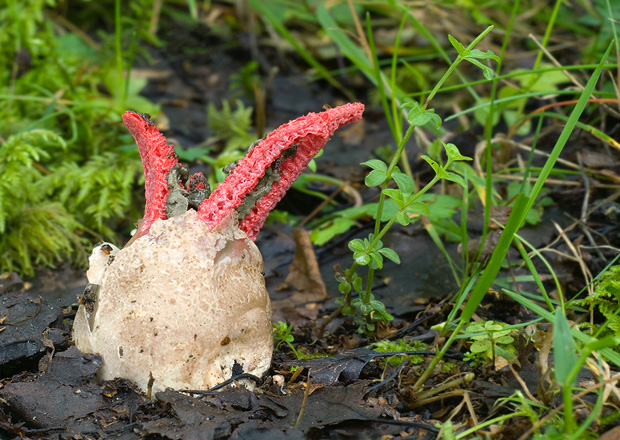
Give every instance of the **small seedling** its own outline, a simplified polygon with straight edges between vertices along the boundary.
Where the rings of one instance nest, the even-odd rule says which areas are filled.
[[[500,357],[509,362],[516,359],[516,348],[514,345],[513,329],[504,330],[505,324],[492,321],[481,321],[468,325],[463,333],[471,335],[468,337],[472,341],[469,352],[465,354],[465,360],[469,362],[473,366],[478,366],[495,361],[496,357]]]
[[[337,299],[337,303],[342,309],[342,314],[354,316],[359,312],[361,316],[355,316],[354,321],[359,326],[358,331],[368,336],[374,335],[376,322],[392,320],[392,316],[386,312],[385,305],[376,299],[372,293],[372,284],[375,270],[383,267],[384,257],[398,264],[400,260],[398,254],[393,250],[384,246],[381,240],[395,222],[406,227],[417,216],[430,216],[429,208],[427,204],[420,201],[421,197],[440,180],[448,180],[465,186],[464,178],[448,170],[455,161],[471,160],[460,153],[455,145],[442,143],[448,158],[443,167],[426,155],[422,158],[435,170],[435,177],[424,187],[417,192],[412,178],[399,170],[396,163],[400,154],[396,154],[390,165],[376,159],[365,162],[372,170],[367,176],[365,182],[368,187],[382,186],[381,197],[377,206],[375,232],[364,239],[354,239],[348,245],[353,254],[354,263],[350,268],[337,275],[339,282],[339,290],[344,296]],[[368,266],[368,272],[365,290],[363,286],[363,279],[356,273],[358,266]],[[435,120],[432,115],[424,119],[417,110],[411,120],[430,121]],[[392,214],[385,225],[381,227],[384,212]],[[392,180],[396,183],[397,188],[387,187]],[[359,292],[359,297],[353,298],[352,291]],[[398,151],[404,148],[407,136]],[[409,136],[414,126],[412,123],[408,132]]]
[[[293,353],[297,359],[304,359],[308,357],[305,354],[299,351],[293,346],[294,336],[291,334],[292,330],[292,325],[286,323],[282,321],[278,321],[278,323],[273,323],[274,339],[276,343],[275,350],[279,350],[278,349],[282,343],[286,343]],[[292,368],[291,371],[295,371]]]
[[[414,130],[426,126],[436,130],[442,126],[442,119],[429,104],[449,76],[453,73],[460,62],[467,61],[482,69],[485,78],[489,80],[494,76],[493,70],[478,60],[500,59],[490,51],[484,52],[474,48],[477,44],[493,27],[489,27],[466,47],[449,34],[448,39],[457,51],[458,56],[422,103],[409,100],[400,105],[400,110],[407,109],[407,119],[409,126],[405,134],[400,138],[398,146],[389,164],[376,158],[362,163],[371,169],[365,180],[365,184],[370,187],[380,186],[381,191],[375,215],[375,225],[374,232],[364,239],[355,239],[348,244],[353,254],[354,262],[351,267],[337,274],[337,278],[340,282],[339,291],[344,295],[336,300],[344,315],[353,315],[359,332],[370,337],[374,336],[377,321],[390,321],[393,317],[386,312],[385,305],[376,299],[372,293],[374,270],[382,268],[384,257],[398,264],[400,260],[396,252],[383,246],[381,239],[395,222],[406,227],[417,216],[429,216],[429,206],[421,201],[421,197],[441,180],[450,181],[467,188],[466,182],[461,176],[449,170],[453,163],[472,159],[462,155],[454,144],[442,142],[447,158],[446,164],[441,164],[426,155],[421,156],[435,172],[434,178],[425,186],[417,191],[411,175],[400,171],[397,165],[403,155],[405,147]],[[359,266],[368,266],[365,287],[361,277],[356,273]],[[391,214],[388,219],[383,216],[388,212]],[[400,119],[400,115],[396,114],[393,119]],[[352,292],[357,292],[358,296],[354,298]],[[396,187],[390,187],[393,182]]]
[[[276,342],[275,350],[279,350],[278,349],[282,343],[286,343],[289,347],[295,354],[299,358],[297,351],[292,344],[294,337],[291,333],[292,329],[292,325],[287,324],[287,323],[282,321],[278,321],[278,323],[273,323],[274,339]]]

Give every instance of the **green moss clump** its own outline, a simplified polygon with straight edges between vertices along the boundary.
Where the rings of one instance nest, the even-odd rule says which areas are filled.
[[[574,301],[574,304],[587,307],[591,310],[597,309],[607,320],[607,326],[613,333],[615,337],[620,337],[620,318],[619,314],[620,306],[620,264],[610,268],[599,276],[594,289],[593,293],[586,298]]]
[[[78,265],[85,265],[90,240],[84,237],[85,232],[98,236],[114,236],[113,231],[104,220],[119,216],[126,211],[131,201],[131,188],[136,175],[140,169],[140,161],[110,152],[94,156],[82,165],[70,160],[60,160],[66,153],[67,146],[64,139],[50,130],[36,129],[8,137],[4,144],[0,144],[0,272],[14,271],[25,277],[32,277],[37,265],[52,266],[59,261],[67,260]]]
[[[52,157],[55,152],[64,150],[67,146],[61,137],[48,130],[33,130],[20,134],[11,136],[0,148],[0,271],[15,271],[26,276],[33,276],[36,264],[50,265],[64,257],[68,256],[77,262],[85,262],[82,239],[79,234],[80,224],[65,209],[61,203],[48,199],[45,184],[47,170],[40,165],[41,161]]]

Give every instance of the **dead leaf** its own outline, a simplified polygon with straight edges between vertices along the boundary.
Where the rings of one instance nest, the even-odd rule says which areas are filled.
[[[488,225],[490,229],[502,229],[497,223],[498,223],[502,226],[506,224],[512,210],[512,206],[507,206],[493,205],[490,209],[490,216]]]
[[[345,145],[357,145],[361,144],[365,137],[365,129],[364,120],[361,120],[345,128],[338,131],[338,136],[342,138]]]
[[[48,335],[44,337],[44,332],[54,323],[62,319],[62,313],[59,307],[51,307],[47,301],[32,302],[24,291],[3,294],[2,304],[0,304],[0,314],[3,318],[4,330],[0,331],[0,368],[10,368],[12,364],[20,364],[31,361],[35,367],[39,359],[49,347],[50,343],[57,345],[65,344],[68,336],[59,331],[50,331]]]
[[[614,167],[618,165],[618,161],[608,153],[604,151],[599,151],[587,150],[583,149],[580,153],[581,158],[584,165],[588,167],[595,168],[609,168]]]
[[[299,228],[295,228],[293,232],[296,245],[296,249],[295,256],[290,266],[288,275],[285,280],[286,283],[294,288],[298,291],[304,293],[308,301],[321,301],[327,299],[327,292],[320,272],[319,267],[311,240],[309,231]]]
[[[376,358],[387,357],[397,355],[434,354],[434,352],[418,351],[380,352],[364,348],[342,351],[333,357],[325,357],[306,360],[288,361],[283,362],[282,365],[286,367],[295,366],[302,366],[310,369],[310,377],[313,383],[329,386],[339,383],[347,384],[346,383],[358,379],[363,368],[371,361]],[[446,353],[445,357],[456,358],[462,358],[461,353]]]
[[[283,284],[278,287],[277,291],[284,291],[294,289],[285,299],[272,301],[272,307],[276,321],[280,320],[288,322],[295,326],[301,325],[307,322],[316,320],[322,308],[315,303],[321,303],[328,298],[326,288],[320,272],[314,249],[309,237],[309,232],[299,228],[295,228],[294,233],[296,248],[295,256],[289,268],[289,273]]]
[[[9,404],[13,413],[30,421],[39,428],[45,428],[71,425],[91,413],[105,406],[98,386],[94,384],[84,387],[83,381],[92,379],[101,362],[98,356],[82,353],[73,347],[68,350],[56,355],[49,367],[49,373],[40,375],[36,381],[7,383],[0,391],[0,397]],[[78,387],[85,391],[81,393],[75,393]]]
[[[617,426],[612,429],[608,431],[601,436],[600,436],[598,440],[617,440],[620,436],[620,426]]]

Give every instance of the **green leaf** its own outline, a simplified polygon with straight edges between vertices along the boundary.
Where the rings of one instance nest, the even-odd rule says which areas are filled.
[[[362,285],[363,281],[361,277],[357,276],[353,279],[353,286],[354,290],[358,292],[362,290]]]
[[[414,214],[422,215],[428,217],[429,215],[429,210],[428,205],[422,202],[413,202],[409,204],[408,203],[406,210],[407,213]]]
[[[400,189],[389,188],[384,190],[383,189],[383,193],[391,199],[400,207],[404,207],[405,203],[405,197],[403,193]]]
[[[388,168],[388,165],[384,162],[380,160],[376,159],[372,159],[365,162],[362,162],[361,165],[364,165],[369,167],[373,169],[374,170],[378,170],[386,172]]]
[[[463,178],[459,175],[452,172],[445,172],[443,176],[442,177],[446,180],[448,180],[456,183],[460,185],[464,188],[466,188],[466,184]]]
[[[505,345],[510,344],[514,342],[514,338],[510,336],[503,336],[499,337],[494,337],[494,340],[496,344],[501,344]]]
[[[372,187],[380,185],[384,183],[387,178],[387,174],[383,171],[379,170],[372,170],[365,178],[365,183],[368,187]]]
[[[516,359],[517,358],[515,354],[508,350],[499,346],[495,346],[495,354],[505,359],[510,362]]]
[[[346,316],[350,316],[355,315],[357,310],[356,309],[354,306],[348,305],[350,306],[344,306],[341,311],[342,315]]]
[[[356,253],[355,251],[353,257],[356,263],[362,266],[365,266],[371,263],[371,259],[369,255],[366,253],[361,251],[357,251]]]
[[[323,245],[337,235],[347,231],[355,225],[355,221],[349,218],[336,218],[326,226],[314,229],[311,233],[310,236],[311,241],[316,245]]]
[[[383,311],[384,313],[386,309],[384,304],[380,301],[374,299],[370,301],[370,305],[371,305],[374,311],[382,313]]]
[[[369,265],[370,269],[382,269],[383,265],[383,257],[379,253],[375,251],[370,254],[371,259]]]
[[[181,148],[176,148],[175,151],[179,157],[179,159],[185,162],[192,162],[204,155],[209,153],[210,148],[191,148],[187,149]]]
[[[350,283],[346,281],[344,281],[340,283],[338,287],[340,293],[347,294],[351,292],[351,287],[352,287]]]
[[[568,386],[572,385],[573,378],[571,378],[572,371],[578,361],[576,350],[576,345],[571,333],[570,327],[562,309],[558,308],[555,312],[553,332],[553,345],[554,353],[555,375],[557,383],[563,386]]]
[[[527,87],[530,92],[546,92],[550,93],[554,90],[557,90],[559,85],[567,81],[566,76],[560,71],[549,71],[537,73],[524,74],[519,74],[520,73],[525,71],[525,69],[516,69],[510,72],[518,74],[514,78],[519,82],[521,87]],[[554,67],[549,63],[541,63],[539,67],[542,70]],[[515,93],[515,89],[506,90],[506,93]]]
[[[442,124],[442,120],[440,116],[435,113],[434,114],[434,109],[430,109],[426,112],[435,125],[435,126],[438,130],[440,128]]]
[[[485,328],[481,325],[477,323],[473,323],[475,324],[471,324],[466,327],[466,332],[469,333],[479,333],[485,330]]]
[[[496,55],[490,50],[484,52],[478,49],[471,49],[468,54],[467,58],[484,59],[492,59],[496,61],[496,62],[500,62],[500,58]]]
[[[446,173],[445,171],[439,164],[429,157],[425,155],[424,155],[420,157],[424,160],[432,167],[436,174],[439,178],[443,178],[444,177]]]
[[[383,248],[378,251],[380,253],[385,257],[397,264],[400,264],[400,259],[397,253],[393,250],[389,248]]]
[[[411,193],[415,190],[415,185],[413,179],[405,173],[392,173],[392,178],[397,184],[400,190],[404,193]]]
[[[315,160],[313,159],[311,159],[307,166],[312,172],[316,172],[317,170],[317,165]],[[321,151],[323,151],[322,149]]]
[[[461,43],[449,34],[448,33],[448,38],[453,47],[457,50],[457,52],[460,57],[464,57],[470,53]]]
[[[480,353],[486,352],[486,351],[491,349],[491,342],[488,338],[484,340],[477,340],[473,342],[470,348],[470,352],[475,354]]]
[[[431,119],[429,114],[425,111],[421,111],[421,108],[419,111],[415,109],[411,109],[408,114],[407,118],[409,123],[414,126],[423,126],[427,124]]]
[[[441,118],[435,114],[434,109],[424,109],[418,102],[414,101],[410,101],[401,105],[401,108],[410,107],[412,109],[408,112],[407,119],[410,124],[414,126],[423,126],[432,120],[438,129],[441,126],[442,122]]]
[[[473,159],[466,156],[463,156],[458,149],[454,144],[450,143],[447,144],[442,142],[442,144],[446,152],[448,159],[450,162],[467,160],[465,161],[470,161]]]
[[[385,201],[381,217],[381,222],[387,222],[398,213],[401,208],[393,199],[390,198]],[[373,217],[376,219],[376,212]]]
[[[465,57],[465,59],[476,66],[480,68],[483,72],[484,77],[488,80],[492,80],[494,76],[494,70],[487,66],[474,59],[468,58],[470,57]]]
[[[403,211],[399,211],[396,215],[396,217],[395,221],[402,225],[402,226],[406,226],[410,224],[411,223],[411,219],[407,213]]]
[[[444,194],[431,194],[427,193],[417,200],[425,202],[432,206],[429,213],[429,218],[434,222],[440,219],[451,219],[460,207],[462,203],[461,198]]]
[[[364,250],[365,248],[364,244],[362,240],[363,239],[357,239],[351,240],[348,244],[348,246],[351,251],[355,251]]]
[[[379,314],[381,314],[381,318],[384,322],[388,322],[393,320],[394,318],[394,316],[387,312],[383,312]]]

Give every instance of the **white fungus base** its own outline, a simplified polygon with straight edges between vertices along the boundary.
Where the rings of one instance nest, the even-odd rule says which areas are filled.
[[[94,312],[90,315],[80,305],[74,323],[74,343],[80,351],[102,355],[103,364],[99,374],[102,379],[126,378],[136,383],[143,391],[147,391],[152,376],[151,394],[169,388],[206,390],[231,377],[235,361],[243,367],[243,372],[261,376],[270,366],[273,347],[270,300],[264,284],[262,256],[256,246],[237,226],[235,220],[223,221],[219,231],[211,232],[192,209],[184,215],[157,221],[151,226],[149,233],[118,252],[103,274]]]

